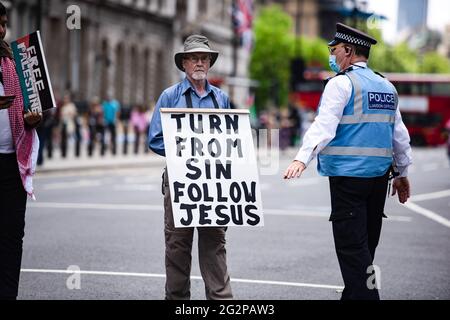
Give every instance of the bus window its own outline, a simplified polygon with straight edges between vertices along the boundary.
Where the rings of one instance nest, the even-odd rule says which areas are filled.
[[[296,89],[300,92],[322,92],[324,87],[324,85],[322,81],[306,81],[298,84]]]
[[[430,85],[427,83],[411,83],[411,94],[416,95],[429,95],[430,93]]]
[[[431,88],[432,90],[432,96],[441,96],[450,97],[450,83],[433,83]]]
[[[396,87],[398,94],[404,95],[409,94],[411,94],[411,88],[409,84],[407,83],[400,83],[396,82],[398,83],[394,83],[395,88]]]
[[[442,121],[442,116],[439,114],[435,113],[423,114],[405,113],[403,114],[402,115],[402,119],[404,123],[408,128],[408,126],[415,127],[434,127],[439,126],[439,125]]]
[[[396,82],[394,84],[398,92],[398,94],[403,95],[423,95],[427,96],[430,95],[431,89],[431,84],[427,83],[403,82],[405,83]]]

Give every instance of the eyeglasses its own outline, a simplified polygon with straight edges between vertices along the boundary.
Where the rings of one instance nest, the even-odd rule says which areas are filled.
[[[188,55],[190,56],[185,56],[184,59],[188,60],[193,63],[197,63],[201,60],[202,63],[205,63],[210,61],[210,55],[197,56],[195,55]]]
[[[333,54],[336,49],[340,47],[344,47],[342,46],[337,45],[333,47],[328,47],[329,53],[332,54]]]
[[[341,48],[346,48],[346,45],[335,45],[337,46],[329,47],[328,48],[328,49],[331,55],[332,54],[333,54],[337,48],[343,47]],[[347,47],[350,48],[352,47]]]

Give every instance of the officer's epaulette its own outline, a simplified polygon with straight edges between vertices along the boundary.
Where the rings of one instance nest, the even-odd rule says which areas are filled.
[[[323,82],[324,88],[326,85],[331,79],[340,75],[344,75],[348,72],[353,70],[354,69],[353,66],[350,66],[350,67],[337,73],[335,76],[327,78],[328,79],[323,80]]]
[[[384,78],[386,77],[382,74],[376,71],[374,71],[374,73],[382,77],[383,78]]]
[[[324,86],[324,89],[327,84],[333,77],[329,77],[324,80],[323,81],[323,88]]]
[[[344,75],[348,72],[352,71],[354,68],[355,67],[352,66],[348,67],[348,68],[344,70],[339,72],[340,73],[335,74],[337,75],[335,76]]]

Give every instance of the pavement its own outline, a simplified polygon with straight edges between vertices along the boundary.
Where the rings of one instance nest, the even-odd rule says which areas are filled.
[[[36,172],[41,173],[54,172],[70,170],[79,170],[103,168],[141,167],[156,166],[164,165],[166,159],[150,151],[147,154],[142,151],[137,154],[130,152],[126,154],[119,152],[115,155],[108,151],[102,156],[96,153],[89,157],[85,151],[87,149],[82,145],[82,151],[79,157],[75,157],[74,153],[69,152],[66,158],[62,157],[59,150],[55,149],[52,158],[44,158],[43,164],[37,167]],[[118,150],[123,151],[122,146],[118,144]]]

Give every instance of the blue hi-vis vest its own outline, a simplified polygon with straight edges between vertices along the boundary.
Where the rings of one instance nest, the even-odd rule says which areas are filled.
[[[318,154],[318,172],[324,176],[373,177],[381,176],[386,173],[392,162],[393,144],[393,135],[396,109],[398,104],[398,96],[395,87],[388,81],[367,68],[358,68],[344,74],[350,78],[352,85],[352,94],[343,112],[343,116],[337,128],[335,138]]]

